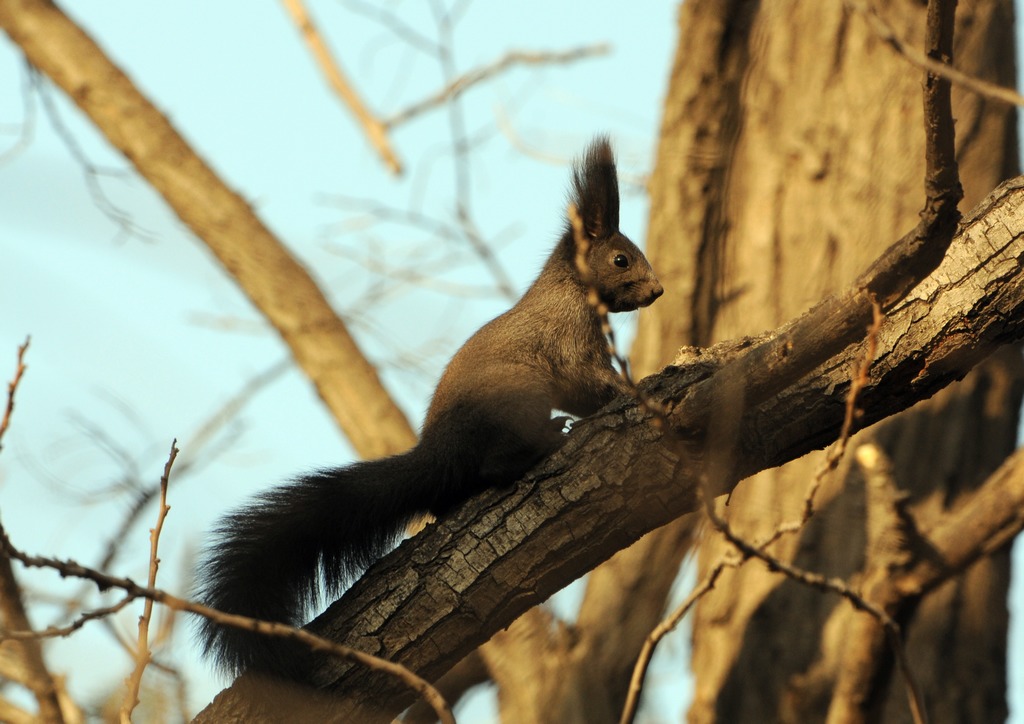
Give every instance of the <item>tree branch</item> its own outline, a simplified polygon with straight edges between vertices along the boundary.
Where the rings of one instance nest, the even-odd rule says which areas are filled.
[[[144,610],[139,619],[137,646],[134,651],[135,668],[126,680],[127,689],[120,712],[120,720],[122,724],[130,724],[133,710],[139,703],[139,694],[145,669],[152,660],[149,638],[149,625],[152,617],[153,599],[147,598],[144,604]],[[172,444],[164,470],[159,482],[160,500],[156,524],[150,531],[150,548],[148,588],[152,589],[156,587],[156,581],[160,560],[158,554],[159,541],[165,519],[170,508],[167,504],[167,491],[171,469],[179,451],[174,440]]]
[[[400,681],[425,699],[433,708],[442,724],[454,724],[450,709],[435,687],[403,666],[350,647],[330,642],[305,630],[300,630],[282,623],[265,621],[235,614],[226,613],[179,597],[157,588],[137,585],[132,579],[116,577],[81,565],[72,560],[62,560],[48,557],[28,555],[15,547],[0,524],[0,560],[9,564],[12,557],[28,567],[56,570],[62,577],[72,577],[90,581],[102,590],[116,588],[124,591],[130,599],[141,598],[162,604],[174,610],[188,612],[214,620],[222,625],[251,630],[267,635],[283,637],[301,642],[313,651],[322,652],[352,661]],[[285,682],[257,678],[257,695],[286,694],[296,689]],[[46,721],[62,721],[58,718]]]
[[[467,72],[455,78],[444,87],[435,93],[390,116],[383,123],[386,128],[394,128],[430,110],[457,98],[474,86],[516,65],[544,65],[563,64],[590,57],[605,55],[610,52],[610,45],[602,44],[584,46],[564,51],[510,51],[494,62]]]
[[[860,0],[844,0],[846,6],[862,14],[878,37],[892,48],[908,62],[929,73],[945,79],[983,97],[1001,101],[1011,105],[1024,106],[1024,96],[1012,89],[973,76],[961,71],[933,56],[916,48],[899,36],[891,24],[881,16],[875,7],[868,3]]]
[[[44,0],[14,0],[0,3],[0,26],[22,50],[28,60],[64,91],[163,197],[181,220],[205,243],[251,301],[274,326],[360,456],[377,457],[405,450],[417,440],[413,429],[383,387],[373,366],[368,362],[306,269],[295,259],[238,194],[226,186],[153,105],[91,39],[53,4]]]
[[[282,0],[282,1],[330,85],[346,105],[362,127],[367,138],[392,173],[399,176],[402,172],[402,165],[390,143],[387,124],[380,121],[368,108],[352,86],[338,62],[332,54],[301,0]]]
[[[575,428],[563,448],[512,489],[487,491],[405,543],[378,563],[310,628],[326,637],[386,656],[433,680],[519,615],[649,531],[697,508],[697,490],[704,472],[704,438],[711,413],[685,404],[700,385],[714,385],[753,367],[750,358],[760,347],[733,342],[703,351],[689,366],[672,368],[639,383],[647,395],[671,409],[682,433],[651,426],[652,415],[633,399],[621,399]],[[892,305],[878,336],[878,354],[860,398],[864,426],[901,411],[960,377],[999,346],[1024,337],[1024,269],[1016,262],[1024,252],[1024,180],[1023,176],[1000,186],[969,216],[943,264],[899,304]],[[759,371],[767,386],[774,382],[779,393],[742,411],[733,481],[795,458],[835,440],[846,413],[851,366],[863,356],[862,344],[854,344],[834,355],[796,384],[773,364]],[[341,711],[350,713],[371,700],[394,714],[408,704],[408,695],[379,676],[339,663],[324,663],[315,683],[349,699]],[[847,291],[835,304],[834,316],[805,315],[783,327],[790,337],[811,349],[788,348],[789,353],[811,359],[839,345],[835,337],[846,333],[839,321],[856,310],[857,300]],[[205,714],[213,721],[231,697],[229,689]],[[873,286],[876,280],[866,275],[857,284]]]
[[[60,723],[64,721],[57,694],[55,682],[45,662],[40,641],[34,638],[18,639],[15,646],[25,672],[24,683],[33,694],[39,707],[39,716],[43,721]],[[0,624],[3,630],[31,630],[31,625],[24,607],[21,590],[15,577],[9,557],[0,552]],[[14,400],[18,385],[25,371],[24,356],[29,344],[28,340],[18,348],[16,371],[8,387],[7,401],[4,415],[0,424],[0,439],[7,430],[14,407]]]
[[[18,347],[17,359],[17,363],[14,375],[8,385],[8,392],[6,404],[3,417],[0,420],[0,452],[3,449],[2,442],[3,437],[9,426],[14,408],[14,400],[16,391],[22,377],[26,369],[24,362],[24,357],[30,343],[30,338],[26,338],[26,341]]]

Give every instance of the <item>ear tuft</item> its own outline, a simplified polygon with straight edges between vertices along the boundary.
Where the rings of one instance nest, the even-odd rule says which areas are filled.
[[[608,137],[603,135],[593,140],[582,157],[575,162],[573,169],[571,200],[578,210],[583,221],[584,230],[588,237],[594,240],[609,236],[618,230],[619,214],[619,194],[614,156]]]

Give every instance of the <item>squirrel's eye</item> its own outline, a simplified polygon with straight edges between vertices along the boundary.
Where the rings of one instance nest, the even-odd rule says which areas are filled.
[[[613,259],[613,264],[618,267],[625,268],[629,266],[629,261],[626,255],[622,254],[617,254]]]

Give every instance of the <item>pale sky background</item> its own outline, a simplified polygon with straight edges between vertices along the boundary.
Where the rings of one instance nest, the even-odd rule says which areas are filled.
[[[197,467],[172,479],[169,514],[162,537],[160,586],[183,594],[191,556],[214,521],[257,491],[305,470],[352,460],[350,449],[303,376],[289,367],[252,397],[232,423],[203,448],[195,438],[203,423],[251,380],[286,359],[286,350],[212,258],[57,90],[32,91],[21,54],[3,37],[0,46],[0,379],[10,379],[17,346],[31,333],[27,371],[0,459],[0,513],[14,542],[30,552],[94,563],[129,508],[130,496],[116,491],[129,473],[148,486],[159,478],[172,438],[179,440],[178,471],[193,459]],[[79,0],[66,7],[223,178],[241,194],[318,279],[417,426],[446,358],[481,324],[509,305],[498,294],[474,292],[491,281],[458,244],[401,224],[373,225],[354,198],[451,222],[454,193],[448,111],[434,111],[398,129],[392,138],[409,171],[399,179],[389,175],[323,80],[280,3],[142,3]],[[561,229],[569,162],[596,132],[611,133],[626,180],[650,172],[675,37],[675,1],[573,3],[568,0],[525,0],[515,3],[466,3],[452,34],[457,73],[494,61],[507,50],[563,50],[604,41],[612,44],[611,54],[562,66],[514,69],[467,93],[460,104],[469,136],[475,140],[470,172],[472,218],[497,248],[518,293],[527,287]],[[357,9],[375,7],[370,2],[310,1],[310,9],[369,105],[387,116],[444,84],[440,64]],[[102,624],[92,623],[70,639],[54,642],[46,651],[52,670],[68,675],[72,691],[82,702],[123,680],[131,665]],[[644,721],[678,721],[691,694],[683,670],[689,635],[681,631],[663,643],[647,685],[656,698]],[[193,715],[224,683],[199,660],[184,621],[179,621],[172,662],[187,675]],[[393,267],[417,259],[434,274],[438,262],[458,250],[462,260],[441,265],[449,290],[387,282],[364,266],[368,257]],[[156,513],[151,505],[132,531],[111,571],[145,581],[149,530]],[[431,43],[439,36],[428,2],[382,2]],[[1012,720],[1024,722],[1023,636],[1015,623],[1011,645]],[[628,182],[624,187],[622,230],[643,242],[647,197]],[[18,571],[33,590],[67,594],[78,589],[50,574]],[[494,718],[486,697],[479,697],[459,719],[476,723]],[[54,622],[57,609],[38,602],[32,613],[37,626]],[[121,634],[134,639],[138,608],[117,618]],[[1024,599],[1018,574],[1011,602],[1017,619]],[[537,153],[517,149],[513,136]]]

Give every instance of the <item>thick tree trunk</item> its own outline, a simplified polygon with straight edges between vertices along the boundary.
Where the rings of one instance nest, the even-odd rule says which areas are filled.
[[[666,285],[666,297],[642,318],[636,353],[642,360],[665,359],[668,345],[708,343],[770,329],[851,280],[886,244],[915,225],[923,196],[924,165],[920,73],[883,42],[860,14],[839,3],[686,0],[681,9],[679,49],[670,84],[656,169],[651,182],[652,211],[647,253]],[[696,611],[693,634],[696,693],[690,721],[846,721],[883,714],[885,722],[909,719],[905,695],[886,650],[856,697],[836,682],[851,672],[849,630],[855,615],[846,604],[750,564],[724,574]],[[894,479],[910,496],[910,509],[920,526],[928,526],[961,492],[979,486],[1013,447],[1021,392],[1019,355],[1015,350],[990,360],[964,381],[900,417],[861,434],[854,444],[873,438],[895,459]],[[1007,558],[1003,550],[900,614],[913,669],[924,688],[933,722],[998,721],[1004,718]],[[862,477],[847,459],[825,482],[816,499],[817,514],[800,533],[783,537],[771,550],[778,557],[830,575],[852,578],[865,566],[867,501]],[[953,90],[965,210],[1016,169],[1017,149],[1013,108]],[[751,540],[764,537],[782,522],[797,519],[822,456],[815,455],[741,483],[724,510],[734,530]],[[1007,86],[1014,85],[1012,4],[1007,0],[977,0],[958,6],[954,65],[960,69]],[[879,13],[910,43],[921,48],[926,10],[921,2],[885,2]],[[730,549],[718,535],[708,535],[699,552],[703,572]]]

